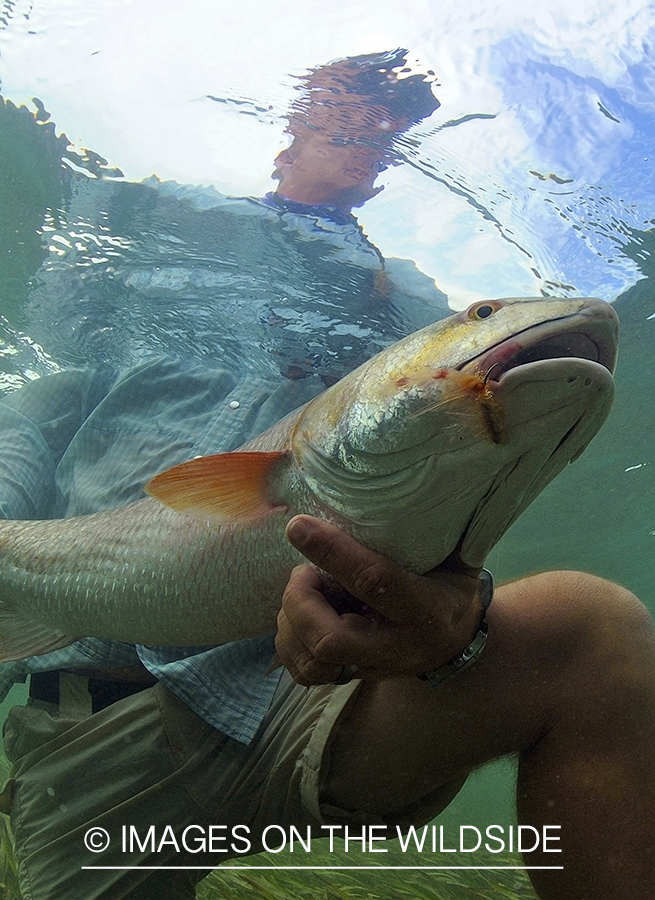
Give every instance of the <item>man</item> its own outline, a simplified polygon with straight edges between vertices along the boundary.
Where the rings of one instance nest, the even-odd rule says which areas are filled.
[[[655,641],[646,613],[635,598],[618,586],[579,573],[550,573],[500,587],[487,613],[489,645],[479,654],[490,581],[453,558],[428,576],[415,576],[373,553],[325,523],[301,516],[289,523],[288,537],[298,549],[379,614],[374,619],[337,614],[324,597],[321,576],[309,566],[295,570],[285,594],[275,646],[288,671],[266,676],[273,650],[270,636],[217,648],[135,648],[91,640],[15,667],[12,676],[33,671],[31,705],[11,711],[4,739],[14,769],[3,799],[12,816],[24,897],[193,897],[198,871],[81,871],[83,865],[203,866],[258,848],[262,829],[330,825],[426,823],[451,800],[473,767],[507,753],[520,754],[518,808],[524,824],[561,826],[562,870],[535,873],[535,884],[542,898],[650,898],[654,881]],[[312,347],[291,343],[276,378],[150,358],[122,373],[71,371],[35,382],[6,399],[2,410],[4,515],[70,514],[127,501],[153,471],[181,457],[232,447],[238,439],[260,430],[338,371],[337,351],[327,341],[316,358]],[[317,204],[336,222],[376,187],[371,146],[381,166],[390,159],[393,112],[389,92],[399,60],[392,54],[370,66],[383,91],[374,139],[363,145],[341,124],[338,136],[314,122],[290,124],[295,141],[277,160],[278,190],[264,205],[291,217],[318,218]],[[214,852],[176,851],[171,842],[121,851],[121,828],[207,828],[221,824],[228,839]],[[450,668],[471,644],[474,663],[452,677]],[[95,857],[96,839],[100,827],[110,835],[110,848]],[[552,857],[538,851],[528,863],[552,865]],[[377,304],[392,295],[386,286],[372,291]],[[352,124],[350,104],[337,109]],[[312,183],[310,161],[321,161]],[[331,231],[320,246],[333,248]]]

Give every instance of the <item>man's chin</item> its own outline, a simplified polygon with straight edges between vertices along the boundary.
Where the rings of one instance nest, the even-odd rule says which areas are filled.
[[[359,186],[347,189],[341,192],[339,196],[339,202],[334,204],[348,209],[355,208],[360,208],[371,199],[379,194],[384,189],[383,185],[377,188],[366,186],[368,187]]]

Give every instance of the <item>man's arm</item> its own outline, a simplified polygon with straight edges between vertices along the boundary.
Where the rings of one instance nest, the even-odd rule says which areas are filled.
[[[27,384],[19,390],[3,398],[0,404],[0,517],[7,519],[48,518],[51,514],[56,497],[55,478],[57,465],[83,422],[106,392],[108,382],[116,376],[79,370],[71,370],[40,378]]]
[[[31,421],[16,411],[0,403],[0,517],[4,519],[26,519],[45,518],[54,501],[54,488],[55,468],[51,452],[38,429]]]

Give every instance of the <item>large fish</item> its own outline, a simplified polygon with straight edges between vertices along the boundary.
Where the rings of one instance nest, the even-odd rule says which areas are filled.
[[[547,483],[585,448],[606,417],[611,403],[618,327],[610,304],[584,299],[482,301],[391,346],[237,452],[192,460],[155,477],[146,488],[154,496],[108,512],[62,520],[0,523],[0,659],[7,660],[47,652],[86,635],[152,645],[211,645],[272,631],[289,571],[301,558],[283,536],[289,517],[301,511],[330,519],[368,545],[420,573],[435,567],[458,546],[466,564],[481,565],[492,546]]]

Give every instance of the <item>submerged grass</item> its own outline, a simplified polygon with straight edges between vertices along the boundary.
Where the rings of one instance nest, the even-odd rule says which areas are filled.
[[[298,900],[537,900],[526,872],[521,870],[472,870],[418,871],[408,867],[426,865],[426,858],[417,852],[402,852],[396,841],[389,841],[384,845],[388,851],[379,872],[372,870],[276,870],[254,871],[244,866],[263,865],[280,867],[299,863],[289,855],[267,853],[218,867],[197,888],[197,900],[287,900],[290,896]],[[371,863],[364,853],[356,858],[335,846],[331,852],[320,843],[312,845],[311,866],[366,865]],[[492,862],[488,855],[467,853],[466,866],[521,866],[520,856],[495,854]],[[389,866],[403,866],[400,870]]]

